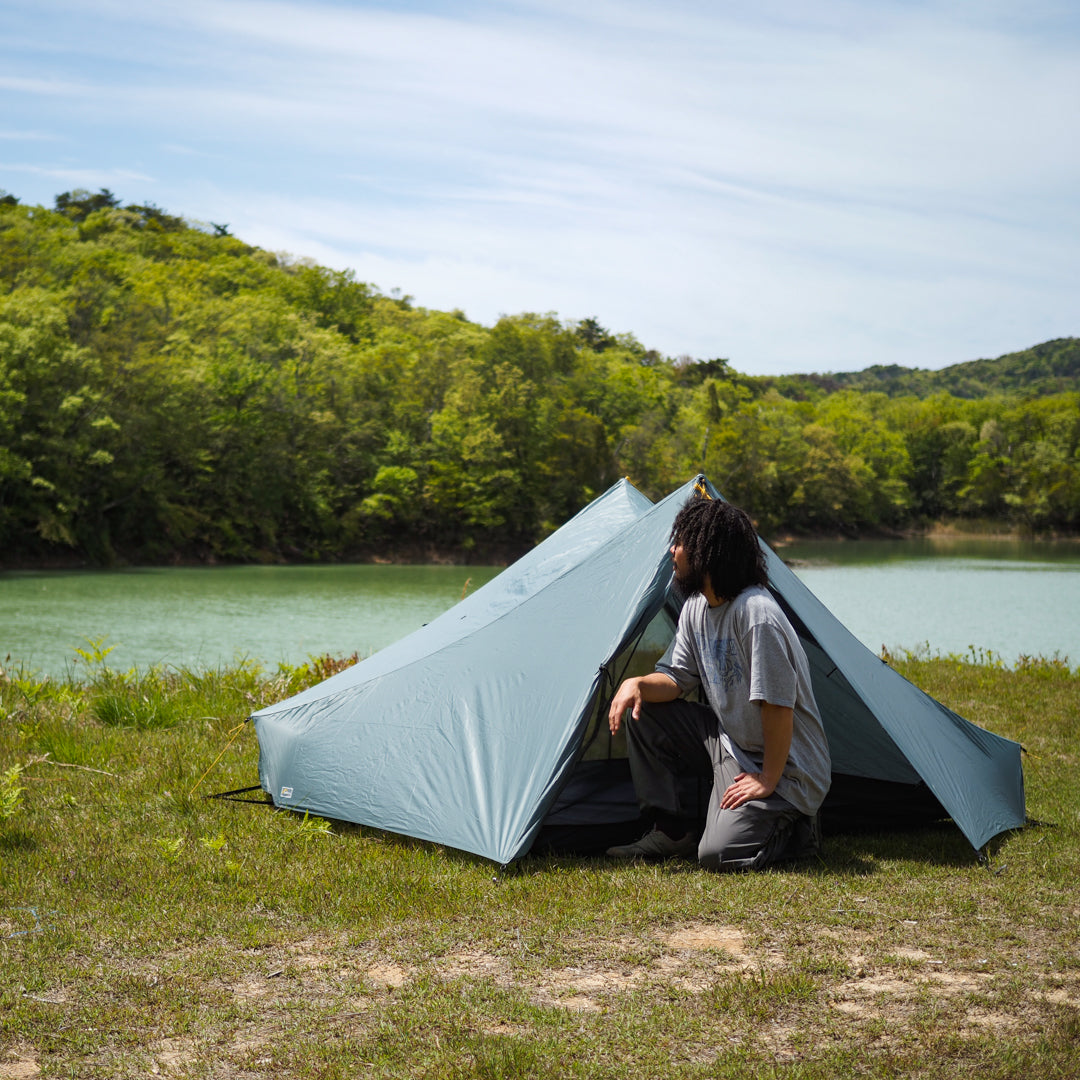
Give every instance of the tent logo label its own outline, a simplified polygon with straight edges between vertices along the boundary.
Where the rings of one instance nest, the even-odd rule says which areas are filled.
[[[293,794],[293,787],[282,787],[280,797],[283,798],[292,798]]]

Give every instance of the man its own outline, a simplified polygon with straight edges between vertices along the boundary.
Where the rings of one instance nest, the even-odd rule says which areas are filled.
[[[755,869],[814,848],[817,812],[830,785],[831,765],[827,741],[813,694],[806,655],[790,623],[768,589],[764,555],[749,517],[741,510],[720,500],[694,499],[681,509],[673,525],[671,550],[677,584],[687,596],[674,639],[652,673],[622,682],[609,709],[609,729],[618,732],[627,709],[632,714],[627,730],[630,764],[639,802],[655,815],[655,828],[636,843],[609,849],[608,856],[627,859],[663,859],[696,855],[701,866],[714,870]],[[694,775],[712,778],[712,790],[701,840],[692,829],[695,819],[680,802],[680,778]],[[707,705],[678,699],[700,686]]]

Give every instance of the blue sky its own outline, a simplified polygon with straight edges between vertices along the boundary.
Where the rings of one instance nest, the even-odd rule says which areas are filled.
[[[490,325],[502,313],[553,312],[567,321],[591,317],[670,356],[724,357],[743,372],[843,371],[881,362],[935,368],[1080,332],[1080,4],[1048,0],[818,0],[664,0],[505,0],[501,2],[268,2],[264,0],[0,0],[0,186],[26,202],[50,205],[61,190],[110,188],[123,202],[152,202],[171,213],[222,224],[250,243],[356,272],[358,278]]]

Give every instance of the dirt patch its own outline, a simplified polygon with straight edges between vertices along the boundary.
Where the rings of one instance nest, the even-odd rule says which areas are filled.
[[[661,942],[670,949],[675,950],[675,963],[700,967],[700,960],[689,957],[685,954],[715,954],[725,970],[754,971],[775,967],[784,963],[784,957],[780,949],[770,948],[752,950],[747,946],[744,933],[734,927],[701,923],[693,923],[668,932],[660,938]],[[691,980],[692,988],[704,989],[705,985],[700,979]]]
[[[704,992],[714,981],[717,964],[728,971],[760,966],[760,959],[748,954],[743,934],[735,928],[698,922],[674,929],[657,936],[662,951],[649,962],[639,960],[641,943],[637,938],[599,944],[596,960],[587,959],[576,965],[546,971],[538,978],[526,981],[516,976],[508,959],[479,950],[460,951],[436,960],[436,969],[443,978],[488,978],[504,988],[516,987],[525,991],[536,1005],[561,1007],[577,1012],[594,1012],[604,1009],[612,996],[655,981],[694,993]],[[612,964],[621,954],[629,958],[624,965]]]
[[[769,950],[755,956],[748,950],[743,933],[734,927],[696,922],[660,933],[655,940],[660,948],[659,954],[644,962],[640,958],[642,942],[636,938],[598,944],[597,959],[587,959],[579,964],[547,971],[529,981],[516,977],[506,959],[479,951],[452,954],[439,962],[439,970],[446,978],[488,977],[501,986],[523,989],[536,1005],[562,1007],[575,1012],[599,1012],[608,1007],[611,999],[619,994],[653,983],[676,987],[690,993],[704,993],[715,981],[717,971],[759,970],[763,963],[774,963],[777,955]],[[620,954],[627,958],[624,964],[617,963]]]
[[[833,1006],[837,1011],[850,1015],[862,1017],[877,1016],[881,1014],[883,1001],[887,999],[895,1000],[912,996],[917,992],[913,984],[895,975],[875,975],[849,981],[841,984],[834,993]]]
[[[781,1023],[768,1024],[760,1033],[758,1041],[767,1048],[775,1061],[782,1063],[789,1063],[795,1061],[798,1057],[796,1042],[799,1035],[799,1029],[793,1025]]]
[[[31,1047],[17,1047],[9,1050],[4,1056],[0,1057],[0,1079],[5,1080],[31,1080],[41,1074],[41,1068],[36,1053]]]
[[[702,923],[695,923],[669,932],[661,938],[662,942],[670,948],[681,950],[706,951],[718,951],[726,954],[737,960],[747,959],[744,934],[736,928],[724,926],[714,926]]]
[[[530,1031],[528,1027],[518,1024],[514,1024],[504,1021],[482,1025],[479,1028],[484,1034],[501,1036],[520,1037],[528,1035]]]
[[[600,1011],[603,1007],[603,999],[626,989],[641,978],[637,972],[614,969],[594,969],[570,968],[548,973],[537,988],[535,993],[539,1003],[556,1004],[574,1011]]]
[[[992,978],[987,974],[960,972],[942,970],[930,973],[925,977],[928,984],[942,989],[951,994],[972,994],[985,992]]]
[[[1018,1026],[1019,1021],[979,1004],[978,997],[988,991],[993,977],[988,973],[950,970],[922,949],[899,949],[892,953],[905,965],[898,970],[891,966],[872,968],[870,960],[860,955],[851,955],[849,962],[856,975],[838,985],[831,994],[831,1006],[835,1012],[855,1020],[865,1020],[907,1016],[917,1008],[920,1000],[928,993],[940,1000],[954,1002],[960,1011],[956,1019],[956,1030],[962,1034],[967,1030],[974,1034],[982,1033],[989,1029],[1000,1032]]]
[[[967,1012],[966,1023],[974,1035],[989,1029],[997,1034],[1014,1031],[1021,1025],[1017,1018],[997,1011],[982,1009],[974,1009]]]
[[[347,947],[346,938],[332,938],[310,937],[284,946],[284,953],[291,963],[301,967],[316,968],[328,967],[336,956],[340,956]]]
[[[435,962],[440,976],[448,979],[467,978],[490,978],[501,984],[508,979],[509,965],[505,959],[493,954],[477,950],[468,950],[447,955]]]
[[[241,1033],[237,1033],[229,1045],[228,1050],[231,1055],[238,1056],[255,1054],[274,1044],[276,1033],[269,1029],[250,1029]]]
[[[312,937],[236,956],[247,970],[230,983],[215,982],[216,989],[239,1000],[258,1000],[259,1022],[218,1032],[217,1044],[238,1068],[269,1063],[278,1030],[273,1021],[302,999],[306,1007],[326,1009],[327,1025],[359,1030],[387,1004],[385,995],[427,976],[450,982],[486,981],[539,1007],[585,1016],[617,1010],[622,994],[674,991],[696,998],[745,979],[747,994],[736,988],[727,1038],[760,1042],[776,1061],[794,1060],[806,1053],[804,1024],[798,1019],[804,1006],[830,1013],[838,1046],[862,1029],[872,1045],[886,1048],[907,1022],[933,1001],[940,1006],[952,1030],[964,1037],[980,1038],[990,1033],[1019,1034],[1049,1008],[1078,1008],[1080,992],[1067,975],[1033,986],[1022,1008],[1004,1007],[995,989],[1006,973],[981,970],[979,962],[962,963],[946,945],[887,942],[858,928],[799,931],[764,940],[732,926],[700,919],[660,929],[652,936],[630,935],[568,943],[559,961],[546,964],[509,946],[505,951],[465,946],[443,954],[423,958],[399,956],[375,943]],[[202,1058],[203,1049],[180,1039],[164,1039],[145,1046],[149,1066],[162,1077],[183,1074]],[[750,993],[762,978],[772,979],[788,1003],[750,1034],[739,1029]],[[19,1080],[40,1075],[37,1056],[27,1046],[0,1060],[0,1080]],[[531,1025],[490,1016],[476,1018],[476,1030],[485,1034],[528,1037]],[[706,1064],[715,1058],[716,1044],[686,1049],[692,1060]],[[806,991],[784,981],[787,974],[811,977]],[[170,961],[182,968],[198,959],[191,955]],[[151,961],[145,973],[162,969]]]
[[[540,980],[526,984],[515,978],[509,962],[503,957],[480,951],[463,951],[446,956],[436,962],[437,971],[444,979],[488,978],[503,988],[518,987],[525,990],[536,1005],[556,1006],[580,1012],[598,1011],[603,1008],[603,999],[632,985],[641,978],[641,973],[630,969],[597,968],[591,965],[556,969],[545,973]]]
[[[151,1045],[148,1049],[153,1058],[151,1072],[156,1075],[164,1073],[169,1074],[181,1073],[187,1065],[194,1063],[197,1059],[194,1044],[190,1040],[164,1039]]]
[[[381,988],[397,988],[402,986],[410,979],[412,972],[408,969],[396,964],[374,964],[366,969],[363,973],[366,982]]]
[[[935,958],[924,950],[916,948],[896,948],[892,950],[892,954],[904,960],[915,962],[933,962]]]
[[[554,999],[546,1004],[556,1004],[572,1012],[598,1012],[602,1010],[602,1005],[595,998],[579,995]],[[545,1003],[541,997],[540,1003]]]
[[[228,988],[236,998],[243,1000],[260,999],[274,994],[275,990],[265,976],[252,976],[232,985]]]
[[[1064,1006],[1075,1009],[1080,1009],[1080,987],[1070,991],[1058,988],[1049,990],[1042,994],[1042,998],[1051,1004]]]

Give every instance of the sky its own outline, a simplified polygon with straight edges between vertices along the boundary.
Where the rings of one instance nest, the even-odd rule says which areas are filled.
[[[61,191],[108,188],[124,203],[149,203],[191,220],[219,223],[248,243],[354,273],[386,294],[398,289],[421,307],[454,310],[488,326],[504,314],[550,312],[566,322],[590,318],[670,357],[724,358],[743,373],[839,372],[883,363],[934,369],[1080,333],[1080,5],[1073,0],[508,0],[149,0],[0,0],[0,187],[26,203],[50,206]]]

